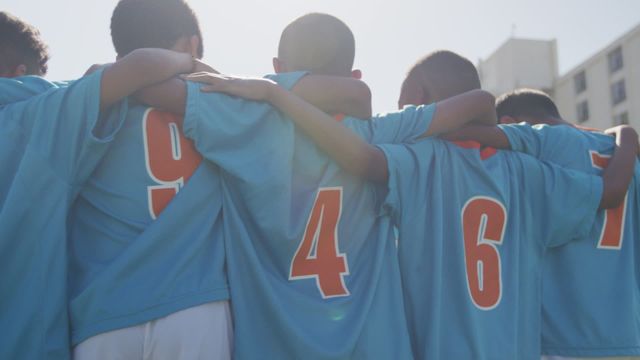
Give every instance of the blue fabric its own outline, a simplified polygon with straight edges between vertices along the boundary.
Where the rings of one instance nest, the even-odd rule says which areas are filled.
[[[67,235],[66,224],[68,211],[79,190],[103,156],[122,119],[114,117],[113,132],[107,133],[98,130],[101,72],[97,72],[66,87],[60,87],[37,78],[0,81],[3,104],[0,108],[0,166],[2,173],[0,180],[0,269],[4,275],[0,279],[0,359],[69,359],[69,337],[67,303]],[[27,83],[32,79],[45,87],[32,86]]]
[[[344,172],[322,152],[287,119],[266,104],[254,103],[217,94],[200,94],[198,84],[189,84],[185,134],[193,139],[198,151],[222,168],[224,225],[228,271],[232,298],[235,330],[235,357],[239,359],[281,359],[285,358],[330,359],[366,358],[370,359],[411,358],[404,313],[393,231],[389,217],[378,216],[376,188]],[[365,138],[388,142],[411,141],[426,132],[433,114],[433,106],[409,110],[387,135],[375,133],[375,123],[354,119],[345,119],[344,123]],[[306,272],[300,270],[305,260],[312,264],[317,259],[333,261],[320,276],[319,268]],[[301,74],[284,74],[272,77],[289,88]],[[324,201],[326,195],[334,201],[313,207],[316,200]],[[325,225],[319,233],[311,218]],[[293,261],[296,253],[303,261]],[[311,216],[315,208],[317,217]],[[303,242],[305,232],[309,237]]]
[[[605,211],[599,212],[590,232],[576,241],[549,251],[545,259],[543,275],[543,322],[542,331],[543,353],[551,355],[574,356],[623,356],[640,355],[640,292],[638,288],[640,259],[640,244],[636,244],[640,236],[640,166],[636,166],[635,175],[626,198],[626,217],[623,226],[620,248],[603,248],[599,243],[604,225]],[[614,139],[607,135],[580,130],[570,126],[527,125],[523,124],[501,127],[508,137],[513,149],[565,167],[593,174],[601,174],[603,170],[593,166],[591,151],[609,157],[614,150]]]
[[[601,198],[602,182],[599,177],[563,170],[522,154],[474,148],[465,148],[436,139],[423,141],[410,145],[379,145],[387,157],[390,175],[385,209],[390,212],[399,230],[398,247],[407,317],[415,357],[419,359],[540,359],[541,263],[544,251],[559,234],[568,242],[571,234],[583,234],[589,231]],[[483,217],[475,205],[488,210]],[[490,275],[497,265],[500,271]]]
[[[35,76],[23,76],[25,77],[9,78],[0,78],[0,105],[4,105],[29,99],[31,97],[45,92],[51,89],[56,89],[62,87],[43,78]]]
[[[229,295],[224,263],[224,243],[222,237],[222,208],[220,176],[217,167],[202,160],[190,141],[182,135],[182,118],[159,110],[137,105],[123,110],[126,121],[117,139],[87,183],[73,209],[71,223],[70,252],[70,270],[71,316],[74,344],[101,333],[147,322],[202,303],[227,299]]]

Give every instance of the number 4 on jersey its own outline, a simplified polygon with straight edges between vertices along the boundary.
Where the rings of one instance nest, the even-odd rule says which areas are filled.
[[[339,252],[337,231],[342,209],[342,187],[335,188],[320,188],[317,195],[306,226],[303,238],[291,262],[289,280],[295,280],[315,278],[318,288],[323,298],[328,298],[344,296],[348,296],[349,292],[344,282],[344,276],[349,274],[349,270],[346,255]]]
[[[622,205],[614,209],[609,209],[605,211],[603,228],[599,238],[598,247],[599,249],[620,250],[622,245],[622,241],[624,233],[624,226],[626,214],[627,200],[627,196],[626,194]],[[601,154],[594,151],[590,151],[590,157],[592,165],[594,168],[602,170],[607,166],[610,156]]]

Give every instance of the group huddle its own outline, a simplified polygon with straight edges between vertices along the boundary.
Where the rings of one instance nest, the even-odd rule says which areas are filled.
[[[202,37],[195,14],[184,0],[120,0],[111,18],[111,35],[118,59],[115,63],[92,66],[81,79],[61,82],[45,81],[48,55],[36,29],[10,14],[0,12],[0,305],[0,359],[539,359],[543,355],[569,357],[640,356],[640,247],[640,176],[638,136],[629,125],[603,131],[580,128],[563,120],[551,98],[540,91],[521,89],[497,98],[482,89],[473,63],[450,51],[436,51],[419,60],[406,75],[399,98],[399,111],[372,116],[370,90],[353,67],[356,41],[348,26],[332,15],[313,13],[296,19],[284,28],[273,64],[276,73],[261,79],[225,77],[203,62]]]

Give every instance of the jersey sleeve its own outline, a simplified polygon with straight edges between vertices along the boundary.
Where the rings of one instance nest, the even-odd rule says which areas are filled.
[[[576,171],[561,168],[550,163],[540,162],[540,168],[542,181],[536,188],[529,198],[536,211],[533,216],[540,219],[539,223],[540,229],[543,233],[541,238],[545,240],[545,246],[552,247],[562,245],[576,238],[586,236],[591,229],[600,203],[603,191],[603,182],[600,177]]]
[[[58,176],[73,185],[90,173],[106,150],[108,144],[124,120],[124,115],[117,110],[100,119],[100,91],[102,71],[98,71],[73,83],[67,87],[53,89],[25,100],[2,107],[3,127],[17,127],[27,145],[26,150],[42,158]]]
[[[500,129],[504,132],[508,139],[512,150],[530,155],[539,159],[544,159],[545,151],[549,150],[548,147],[552,142],[550,138],[553,134],[550,130],[554,127],[547,125],[536,125],[532,126],[524,122],[519,124],[502,125],[498,125]]]
[[[204,93],[200,91],[200,84],[192,82],[187,82],[187,101],[184,120],[184,132],[187,137],[191,138],[202,155],[211,160],[215,159],[214,150],[224,151],[227,144],[233,147],[251,140],[260,139],[260,130],[266,127],[261,123],[273,108],[269,104],[250,101],[218,93]],[[269,75],[265,77],[276,82],[285,89],[290,90],[307,72],[293,72],[286,73]]]
[[[35,76],[23,76],[25,77],[11,78],[0,78],[0,106],[22,101],[26,100],[34,96],[39,95],[51,89],[61,87],[42,78]]]
[[[436,104],[430,104],[432,105],[408,106],[401,111],[376,115],[370,121],[366,121],[350,117],[344,118],[344,124],[366,141],[372,144],[399,143],[412,143],[423,137],[429,128],[436,110]]]
[[[205,93],[200,91],[200,84],[187,82],[187,102],[183,128],[185,136],[193,140],[195,147],[202,156],[220,166],[230,173],[237,167],[251,168],[265,160],[265,154],[271,154],[275,155],[274,148],[279,145],[271,139],[280,137],[282,128],[289,128],[293,129],[293,125],[268,104],[250,101],[217,93]],[[281,126],[274,126],[274,122],[279,122]]]
[[[436,155],[436,150],[437,142],[430,139],[426,139],[413,144],[381,144],[376,146],[384,153],[386,158],[389,176],[386,195],[383,202],[383,209],[391,215],[395,223],[399,225],[399,219],[401,219],[404,211],[411,211],[409,202],[417,197],[425,199],[424,192],[428,187],[428,181],[433,176],[432,172],[437,168],[433,166]]]

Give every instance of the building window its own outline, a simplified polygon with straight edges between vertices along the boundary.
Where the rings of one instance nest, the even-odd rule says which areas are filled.
[[[589,112],[588,103],[586,100],[579,103],[578,102],[577,109],[577,117],[578,123],[583,123],[589,120]]]
[[[616,105],[622,102],[626,99],[626,94],[625,83],[624,79],[623,79],[616,82],[611,85],[611,96],[613,105]]]
[[[579,94],[586,90],[587,87],[586,76],[584,71],[580,72],[574,76],[574,80],[575,94]]]
[[[628,125],[629,123],[628,112],[624,112],[615,116],[614,117],[614,125]]]
[[[623,48],[619,47],[614,50],[608,54],[608,58],[609,68],[610,73],[614,73],[619,70],[622,69],[623,65],[623,60],[622,49]]]

